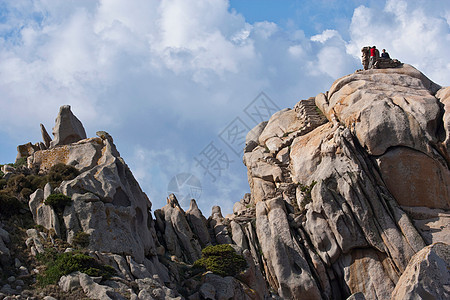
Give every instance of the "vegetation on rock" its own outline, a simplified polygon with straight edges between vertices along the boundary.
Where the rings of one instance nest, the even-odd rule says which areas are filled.
[[[63,194],[59,193],[57,194],[52,194],[47,197],[44,202],[45,204],[50,206],[54,209],[57,214],[62,213],[65,207],[71,204],[71,198]]]
[[[46,269],[43,274],[38,276],[38,281],[39,285],[44,286],[50,284],[56,284],[62,276],[67,275],[73,272],[79,271],[93,277],[97,277],[101,276],[106,280],[116,273],[114,268],[108,265],[103,265],[97,262],[94,258],[82,253],[78,252],[57,253],[54,249],[52,250],[46,249],[45,253],[37,255],[37,259],[46,265]]]
[[[59,183],[56,185],[58,185],[63,181],[65,181],[73,179],[79,175],[79,171],[74,167],[60,163],[51,167],[51,168],[48,175],[49,178],[49,182],[55,183]]]
[[[4,217],[8,217],[17,214],[23,206],[22,204],[17,198],[6,193],[0,193],[0,214]]]
[[[247,264],[245,260],[241,255],[237,254],[233,247],[228,244],[221,244],[214,246],[208,246],[202,250],[202,258],[198,259],[194,264],[194,268],[195,267],[203,268],[216,274],[222,276],[234,276],[238,274],[246,268]]]
[[[87,248],[85,247],[89,246],[90,241],[89,240],[90,235],[89,234],[82,231],[79,232],[74,235],[72,242],[72,243],[74,246],[78,246],[82,248]]]

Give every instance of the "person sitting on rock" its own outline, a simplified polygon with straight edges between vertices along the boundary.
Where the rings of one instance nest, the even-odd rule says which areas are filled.
[[[385,49],[382,49],[382,51],[381,58],[386,59],[390,59],[390,57],[388,53]]]

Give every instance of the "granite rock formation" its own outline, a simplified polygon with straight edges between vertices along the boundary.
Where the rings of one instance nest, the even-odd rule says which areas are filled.
[[[188,210],[182,208],[174,195],[170,195],[165,206],[150,213],[151,204],[117,150],[111,136],[103,131],[96,132],[98,137],[86,138],[67,105],[61,109],[55,137],[50,144],[42,125],[44,143],[30,144],[19,149],[20,156],[27,158],[29,172],[44,174],[59,163],[75,167],[80,174],[55,186],[47,185],[30,195],[29,208],[35,222],[47,230],[27,229],[26,245],[32,255],[42,253],[59,238],[71,244],[80,232],[88,234],[87,252],[98,261],[113,267],[118,272],[110,281],[77,272],[61,277],[58,288],[66,293],[81,292],[91,298],[108,299],[283,299],[443,299],[449,298],[450,182],[450,89],[440,87],[411,66],[405,64],[400,67],[359,71],[336,80],[329,91],[299,102],[291,109],[283,109],[247,133],[243,157],[251,192],[234,204],[232,215],[223,216],[219,206],[212,207],[210,217],[206,218],[193,199]],[[234,250],[245,259],[247,267],[235,276],[221,276],[196,269],[194,262],[201,258],[204,247],[230,243]],[[10,234],[0,226],[0,268],[7,268],[13,258]],[[61,214],[43,201],[50,195],[62,193],[71,199]],[[5,283],[0,293],[17,294],[18,290]],[[12,167],[5,168],[11,178],[19,171]]]

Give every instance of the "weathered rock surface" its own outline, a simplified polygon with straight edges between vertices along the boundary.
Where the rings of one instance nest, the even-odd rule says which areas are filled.
[[[446,87],[439,90],[436,94],[436,96],[440,101],[442,105],[441,108],[444,111],[442,119],[442,126],[443,127],[439,128],[442,142],[441,143],[441,152],[445,156],[447,163],[450,163],[450,87]]]
[[[184,261],[192,263],[201,257],[201,247],[198,240],[194,239],[192,230],[186,218],[186,215],[180,206],[174,194],[171,194],[167,200],[167,205],[159,210],[155,211],[155,214],[158,230],[163,233],[162,236],[164,240],[163,242],[168,252]]]
[[[449,127],[445,107],[450,91],[439,87],[410,65],[397,68],[357,72],[336,80],[329,92],[308,100],[300,101],[293,110],[283,110],[273,115],[260,135],[257,146],[244,153],[244,162],[247,166],[252,202],[256,204],[255,225],[257,236],[243,230],[241,215],[249,209],[241,201],[235,204],[231,225],[233,241],[242,247],[248,247],[255,261],[263,267],[266,281],[281,297],[293,299],[345,299],[351,295],[368,299],[389,299],[400,277],[404,273],[411,258],[427,244],[437,241],[448,241],[448,211],[450,207],[448,149],[446,142]],[[261,247],[262,261],[258,262],[256,250],[248,246],[255,244]],[[315,101],[316,107],[309,107]]]
[[[34,220],[36,224],[41,225],[48,229],[52,229],[58,236],[60,233],[60,223],[56,214],[54,210],[51,206],[45,204],[44,201],[51,193],[51,187],[49,183],[47,183],[44,190],[38,189],[30,196],[29,207],[32,214]]]
[[[251,192],[233,206],[233,214],[224,217],[219,206],[213,206],[210,218],[205,218],[193,199],[186,213],[173,195],[169,195],[166,206],[155,211],[155,221],[150,214],[151,204],[116,149],[111,136],[100,130],[95,138],[86,139],[76,138],[64,145],[62,135],[57,148],[52,141],[50,149],[43,145],[26,153],[29,167],[44,173],[57,163],[71,164],[81,172],[76,178],[62,183],[54,192],[61,192],[71,198],[73,204],[66,206],[62,219],[42,201],[53,192],[49,186],[30,195],[29,207],[36,222],[57,233],[66,232],[66,240],[71,243],[77,232],[89,233],[89,255],[116,269],[118,277],[106,282],[101,282],[84,274],[70,275],[59,282],[63,290],[82,289],[89,297],[109,299],[126,295],[132,299],[181,299],[175,288],[189,299],[389,299],[446,299],[450,297],[449,278],[450,198],[449,141],[450,123],[449,110],[450,89],[439,87],[410,65],[396,68],[360,71],[336,80],[330,91],[299,102],[293,108],[277,112],[269,120],[258,125],[247,135],[243,161],[247,168]],[[248,268],[234,277],[222,277],[209,272],[201,274],[190,266],[201,256],[202,247],[218,244],[229,244],[246,259]],[[43,253],[45,243],[54,242],[51,236],[30,228],[26,243],[32,254]],[[7,252],[4,236],[0,240],[0,254]]]
[[[400,205],[409,206],[416,206],[446,209],[450,209],[450,171],[445,165],[430,157],[422,152],[406,147],[395,147],[377,159],[378,164],[380,168],[382,177],[388,188]],[[409,185],[401,184],[405,181],[409,182]]]
[[[203,248],[211,244],[211,240],[207,226],[207,221],[198,207],[196,202],[193,198],[190,203],[190,208],[186,212],[186,217],[189,224],[191,228],[193,233],[197,236],[201,246]]]
[[[7,245],[10,241],[10,237],[8,232],[2,228],[0,226],[0,266],[5,265],[9,262],[11,257],[10,255],[10,251]]]
[[[42,124],[40,124],[41,133],[43,140],[43,142],[46,148],[50,148],[51,138],[46,129],[44,125]]]
[[[450,240],[450,212],[440,209],[432,209],[425,207],[414,207],[402,206],[402,208],[408,215],[416,228],[422,236],[424,240],[427,244],[431,244],[439,242],[448,243]]]
[[[82,124],[78,118],[72,113],[70,105],[65,105],[60,107],[60,110],[55,122],[55,126],[53,127],[53,131],[54,139],[50,143],[50,147],[53,147],[61,145],[65,145],[73,143],[86,138],[86,133]],[[44,136],[44,143],[46,139]]]
[[[392,300],[403,299],[450,299],[450,245],[442,243],[436,243],[426,247],[413,256],[398,282],[392,294]]]

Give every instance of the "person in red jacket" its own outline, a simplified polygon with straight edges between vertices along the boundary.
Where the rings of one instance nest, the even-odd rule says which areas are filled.
[[[379,57],[379,52],[377,48],[376,50],[376,46],[374,46],[370,48],[370,56],[369,65],[369,69],[374,68],[375,68],[375,64],[377,60]]]

